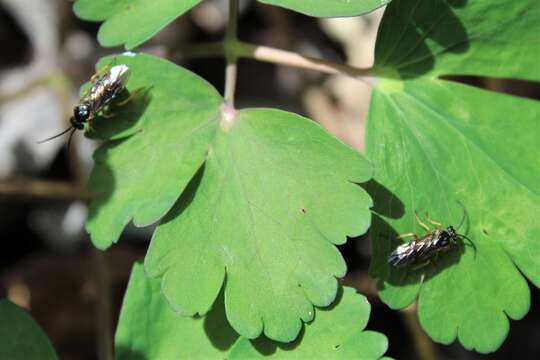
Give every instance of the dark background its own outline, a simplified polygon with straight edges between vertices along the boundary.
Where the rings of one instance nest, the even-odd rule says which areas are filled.
[[[15,84],[0,89],[0,157],[12,159],[11,166],[0,165],[0,295],[28,308],[51,339],[61,359],[83,360],[97,358],[98,332],[103,330],[98,311],[98,299],[103,290],[102,280],[109,282],[112,308],[112,322],[116,321],[132,262],[144,256],[151,229],[128,229],[119,243],[106,253],[100,253],[93,249],[81,226],[84,221],[85,202],[76,202],[78,185],[83,183],[90,166],[91,143],[79,135],[72,150],[68,154],[62,140],[36,148],[35,141],[49,136],[67,123],[65,116],[52,116],[50,124],[33,118],[49,108],[65,114],[66,101],[39,82],[58,73],[67,80],[71,98],[67,103],[68,110],[76,102],[77,87],[91,76],[93,67],[99,57],[119,49],[101,49],[95,40],[99,24],[79,21],[72,13],[68,1],[25,0],[21,10],[0,3],[0,86],[6,77],[21,72]],[[241,60],[237,92],[237,105],[277,107],[310,116],[346,142],[361,150],[363,146],[363,125],[369,97],[368,87],[316,73]],[[373,308],[368,329],[380,331],[389,338],[389,356],[400,359],[507,359],[512,356],[521,359],[536,359],[539,353],[540,320],[537,289],[531,285],[532,309],[523,320],[511,323],[510,334],[498,352],[490,355],[480,355],[466,351],[458,344],[443,346],[431,343],[418,327],[414,311],[392,311],[378,300],[373,282],[366,276],[369,259],[369,238],[351,239],[342,249],[350,270],[344,282],[368,296]],[[363,40],[368,51],[372,47],[380,13],[356,20],[363,26],[363,34],[350,34],[349,40],[338,39],[321,21],[276,8],[246,3],[240,21],[240,37],[245,40],[292,50],[337,61],[353,61],[362,66],[369,66],[372,54],[351,55],[356,49],[351,39]],[[219,89],[223,87],[225,62],[221,59],[185,59],[186,45],[221,39],[226,14],[224,1],[208,1],[172,24],[143,46],[141,50],[174,59],[206,79]],[[540,89],[535,83],[467,77],[454,79],[474,85],[540,100]],[[20,186],[13,190],[7,185],[29,183],[36,179],[75,186],[74,195],[57,198],[46,193],[39,194],[27,193]],[[23,23],[33,22],[38,2],[56,15],[41,17],[42,24],[33,29]],[[30,98],[39,96],[39,92],[52,93],[50,100],[32,104]],[[36,39],[37,34],[46,34],[46,29],[52,29],[50,39]],[[14,142],[10,129],[23,125]],[[16,118],[17,110],[26,115]],[[28,71],[38,66],[41,71]],[[46,159],[38,156],[47,152]]]

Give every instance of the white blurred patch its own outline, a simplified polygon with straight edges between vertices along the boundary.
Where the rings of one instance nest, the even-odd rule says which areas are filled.
[[[14,17],[19,25],[24,31],[29,38],[32,46],[32,51],[34,55],[34,62],[38,62],[46,68],[50,68],[57,58],[60,40],[59,35],[59,28],[60,21],[59,16],[60,12],[58,7],[60,3],[56,0],[0,0],[0,2]]]
[[[53,205],[41,208],[34,211],[30,214],[29,223],[30,227],[43,238],[46,244],[57,251],[70,251],[76,249],[86,238],[86,234],[84,230],[84,225],[86,221],[88,212],[86,204],[82,202],[74,202],[66,205],[57,206]]]
[[[196,25],[202,28],[206,31],[212,33],[218,32],[224,28],[228,20],[229,4],[229,0],[208,0],[201,3],[192,9],[189,14]],[[241,14],[245,11],[248,6],[252,5],[252,0],[240,0],[239,6],[239,10]]]
[[[43,144],[37,144],[37,141],[60,132],[68,125],[63,120],[63,113],[55,95],[49,89],[39,88],[24,97],[3,105],[0,109],[0,179],[16,172],[33,173],[47,167],[54,158],[59,147],[64,145],[61,140],[47,142]]]
[[[57,151],[63,144],[57,141],[39,145],[35,142],[62,131],[67,125],[57,96],[52,90],[42,87],[35,87],[22,96],[1,105],[0,112],[0,177],[4,177],[20,170],[32,173],[48,166],[53,159]],[[1,5],[11,14],[28,37],[32,48],[33,57],[30,65],[13,69],[0,75],[0,94],[5,97],[16,93],[49,76],[57,71],[56,64],[59,58],[59,19],[58,2],[54,0],[0,0]]]
[[[88,213],[88,208],[84,203],[80,202],[73,202],[68,208],[66,214],[62,220],[61,227],[64,234],[68,236],[75,236],[80,234],[85,224]]]
[[[93,56],[94,49],[94,45],[93,40],[89,35],[81,31],[75,31],[68,33],[64,42],[64,49],[68,57],[74,60],[79,62],[84,61]]]
[[[364,149],[364,126],[368,111],[371,88],[370,78],[355,79],[345,76],[330,76],[326,81],[323,88],[319,87],[312,87],[305,93],[304,103],[310,117],[317,121],[333,134],[355,148],[360,150]],[[329,36],[342,45],[345,52],[347,64],[362,68],[372,67],[374,60],[374,51],[377,32],[380,21],[384,12],[384,7],[363,16],[357,17],[323,19],[319,20],[322,30]]]

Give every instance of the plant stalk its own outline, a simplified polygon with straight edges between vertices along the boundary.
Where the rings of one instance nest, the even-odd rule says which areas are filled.
[[[416,308],[416,303],[404,309],[400,310],[400,312],[415,348],[417,357],[420,360],[435,360],[438,358],[436,348],[431,340],[422,328],[418,320]]]
[[[229,18],[224,41],[224,50],[227,63],[225,74],[225,84],[224,97],[225,101],[229,106],[234,107],[234,101],[237,78],[237,64],[238,56],[236,53],[237,35],[239,8],[239,0],[229,0]]]
[[[93,196],[83,188],[67,182],[22,178],[18,177],[0,181],[0,195],[7,196],[27,198],[48,199],[68,200],[69,201],[78,200],[87,201],[91,200]]]
[[[98,360],[113,360],[113,349],[112,316],[112,311],[109,270],[105,253],[93,247],[92,246],[91,252],[93,260],[93,265],[95,272],[95,279],[98,291],[96,309],[96,326],[98,341],[97,346]]]
[[[239,42],[237,48],[239,57],[244,57],[266,62],[300,68],[317,71],[322,73],[343,75],[355,78],[366,77],[372,75],[372,68],[360,68],[349,65],[337,63],[325,60],[303,55],[293,52],[256,44],[252,44],[244,42]]]
[[[217,43],[211,42],[197,45],[187,46],[178,53],[171,56],[176,60],[198,58],[219,57],[224,56],[236,60],[239,58],[249,58],[254,60],[315,71],[330,74],[334,74],[346,76],[358,79],[374,76],[373,68],[361,68],[350,65],[334,62],[323,59],[302,55],[295,52],[285,50],[272,47],[239,41],[233,38],[229,38],[223,43]],[[377,76],[384,77],[384,74],[377,74]]]

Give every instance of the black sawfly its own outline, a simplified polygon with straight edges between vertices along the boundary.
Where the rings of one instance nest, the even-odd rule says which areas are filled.
[[[73,135],[76,130],[84,130],[86,124],[90,121],[124,90],[129,77],[130,71],[127,65],[123,64],[108,66],[106,71],[103,75],[95,74],[90,80],[92,86],[81,98],[79,102],[74,108],[74,113],[70,120],[71,126],[60,133],[39,142],[37,143],[43,143],[61,136],[71,131],[69,136],[67,145],[68,149]],[[122,102],[123,103],[127,102],[132,96]]]
[[[431,229],[425,223],[421,221],[415,210],[415,217],[420,226],[426,230],[426,234],[419,238],[415,233],[409,233],[398,236],[398,240],[408,237],[413,237],[412,241],[400,245],[392,252],[388,258],[388,263],[396,267],[402,267],[415,266],[415,269],[425,266],[438,256],[438,254],[447,252],[451,247],[459,243],[464,239],[469,241],[476,252],[475,244],[467,237],[457,232],[461,227],[465,219],[465,211],[462,219],[457,229],[450,225],[445,230],[441,223],[432,220],[427,216],[427,221],[431,224],[436,226],[436,229]]]

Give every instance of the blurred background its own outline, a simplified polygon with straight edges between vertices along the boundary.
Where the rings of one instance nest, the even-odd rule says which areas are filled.
[[[124,49],[102,49],[95,40],[99,24],[80,21],[71,12],[71,2],[63,0],[0,0],[0,239],[0,298],[5,297],[29,310],[51,339],[61,359],[80,360],[95,359],[113,334],[124,291],[133,261],[144,256],[152,229],[128,228],[118,244],[104,254],[93,249],[83,227],[87,215],[85,182],[92,165],[91,155],[97,144],[79,134],[75,135],[70,151],[66,151],[64,138],[42,144],[36,142],[66,129],[79,88],[93,73],[94,65],[101,56]],[[280,108],[306,115],[358,150],[363,151],[363,131],[370,95],[369,83],[346,78],[245,60],[240,61],[236,103],[238,107],[259,106]],[[359,18],[319,20],[250,1],[243,1],[239,32],[241,39],[361,67],[371,67],[376,33],[384,8]],[[414,307],[400,311],[392,311],[378,300],[374,282],[367,276],[370,248],[368,238],[351,239],[342,249],[350,270],[344,282],[368,297],[373,307],[368,329],[382,332],[389,337],[389,356],[402,359],[506,359],[513,355],[523,359],[540,352],[540,346],[535,340],[540,338],[538,292],[532,287],[532,309],[525,319],[511,323],[510,335],[498,353],[487,356],[468,352],[459,345],[443,346],[432,343],[419,328]],[[197,73],[221,90],[224,79],[224,60],[220,58],[189,58],[189,44],[221,40],[227,16],[227,2],[223,0],[206,0],[186,15],[176,20],[137,50],[168,58]],[[494,90],[540,100],[540,88],[535,83],[467,77],[451,79]]]

